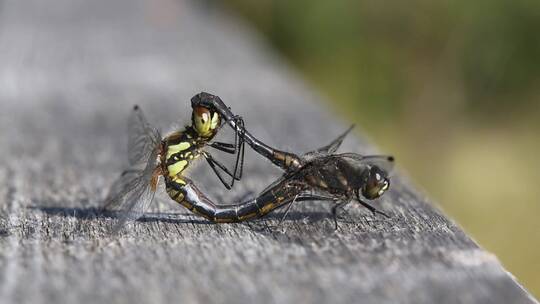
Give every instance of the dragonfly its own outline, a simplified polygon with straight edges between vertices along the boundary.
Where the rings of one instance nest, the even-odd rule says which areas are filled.
[[[233,129],[258,153],[285,171],[283,176],[266,188],[258,197],[246,202],[226,207],[237,210],[234,217],[228,218],[227,221],[240,221],[254,217],[261,217],[270,212],[285,205],[288,207],[280,220],[280,224],[287,215],[293,203],[299,201],[329,201],[334,203],[331,210],[337,230],[338,225],[337,220],[339,211],[352,201],[356,201],[373,213],[389,217],[386,213],[376,209],[365,201],[377,199],[385,193],[390,187],[390,174],[393,169],[395,160],[393,156],[387,155],[370,155],[366,156],[355,153],[335,153],[341,145],[344,139],[354,127],[354,125],[327,145],[300,156],[296,154],[276,149],[259,140],[246,129],[242,118],[242,125],[236,123],[239,116],[233,114],[219,96],[203,92],[192,98],[192,106],[202,106],[212,109],[221,114]],[[199,200],[198,205],[208,205],[208,211],[216,208],[212,202],[205,198]],[[193,196],[201,198],[204,194],[193,189]],[[237,212],[247,210],[252,213]]]
[[[221,117],[232,126],[238,136],[235,140],[243,150],[244,143],[248,143],[253,149],[283,169],[285,173],[256,197],[240,203],[226,204],[216,204],[199,189],[194,182],[183,174],[187,165],[184,161],[195,158],[195,154],[185,155],[184,145],[178,148],[186,140],[178,140],[176,136],[169,136],[160,141],[156,131],[146,121],[141,111],[137,116],[138,129],[146,129],[145,137],[132,147],[141,147],[139,154],[148,155],[146,165],[133,176],[122,176],[119,181],[121,191],[112,190],[106,205],[118,206],[129,214],[120,222],[120,226],[128,219],[135,219],[141,216],[152,200],[159,176],[163,176],[168,196],[192,212],[216,223],[240,222],[263,216],[283,206],[288,205],[280,224],[284,219],[294,202],[319,200],[335,202],[332,212],[337,230],[337,213],[339,209],[355,199],[373,212],[388,216],[383,212],[379,211],[362,200],[359,194],[368,199],[376,199],[389,189],[389,174],[394,160],[392,156],[364,156],[352,153],[334,154],[352,128],[334,140],[330,144],[301,156],[272,148],[255,138],[246,130],[242,118],[233,114],[217,96],[202,92],[192,98],[193,117],[192,122],[196,132],[212,130],[212,138],[217,132],[219,123],[211,123],[206,127],[208,119],[197,122],[202,113],[209,113],[210,117]],[[229,172],[234,181],[236,175],[236,168],[234,173]],[[201,150],[209,141],[199,144]],[[221,143],[220,148],[227,146]],[[204,156],[204,152],[196,152]]]
[[[152,203],[161,177],[165,179],[167,192],[171,198],[179,201],[183,199],[177,190],[185,186],[188,182],[184,175],[186,169],[197,159],[204,158],[220,181],[227,189],[231,189],[236,181],[242,178],[245,150],[243,137],[236,133],[233,144],[213,140],[223,124],[220,114],[208,108],[195,105],[192,108],[191,124],[181,130],[177,130],[166,136],[162,137],[158,129],[149,124],[140,107],[135,106],[128,120],[128,152],[129,168],[122,173],[113,184],[105,201],[104,210],[109,211],[119,211],[119,221],[114,230],[116,233],[127,221],[139,219]],[[236,155],[234,169],[229,169],[214,157],[207,149],[209,147],[230,154]],[[236,124],[243,125],[241,117],[233,117]]]

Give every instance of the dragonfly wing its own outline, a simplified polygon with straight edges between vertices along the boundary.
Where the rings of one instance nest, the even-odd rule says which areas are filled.
[[[118,221],[113,228],[113,234],[118,233],[128,221],[134,221],[142,217],[144,213],[148,208],[152,202],[155,194],[155,192],[149,184],[143,187],[139,187],[130,192],[124,199],[124,204],[125,208],[120,214],[119,212]]]
[[[124,226],[126,222],[131,220],[134,221],[141,217],[151,204],[155,193],[152,183],[152,173],[148,174],[143,170],[139,170],[124,174],[114,183],[106,200],[105,207],[106,211],[113,211],[117,217],[118,221],[113,229],[113,233],[117,232]]]
[[[151,204],[155,194],[156,187],[153,183],[157,181],[154,177],[154,172],[157,166],[157,150],[149,155],[149,161],[144,169],[131,169],[124,172],[115,182],[111,188],[110,192],[105,201],[105,209],[109,211],[113,211],[117,212],[119,220],[112,232],[117,233],[128,220],[135,220],[141,217]]]
[[[290,178],[289,174],[286,173],[280,177],[276,180],[274,181],[264,189],[260,192],[260,194],[264,193],[270,190],[270,189],[275,187],[282,182],[288,178]]]
[[[149,158],[153,151],[157,148],[161,141],[161,137],[159,131],[148,123],[141,109],[137,106],[135,106],[128,120],[128,130],[129,134],[128,141],[128,157],[130,166],[136,166],[148,162]]]
[[[308,152],[304,156],[306,159],[315,157],[319,155],[328,155],[333,153],[337,151],[337,150],[341,145],[346,136],[349,134],[354,127],[354,125],[351,125],[346,131],[335,139],[329,144],[325,146],[321,147],[316,150]]]
[[[262,191],[261,190],[261,194],[266,192],[273,188],[275,188],[279,186],[277,185],[284,184],[296,184],[299,182],[303,182],[306,174],[310,173],[314,173],[311,167],[307,165],[305,165],[294,171],[290,171],[285,173],[269,185]]]
[[[385,171],[389,175],[393,170],[395,162],[393,156],[383,155],[372,155],[364,156],[359,154],[353,153],[345,153],[341,154],[338,154],[337,157],[342,157],[347,158],[353,161],[353,163],[357,165],[361,165],[376,166]]]

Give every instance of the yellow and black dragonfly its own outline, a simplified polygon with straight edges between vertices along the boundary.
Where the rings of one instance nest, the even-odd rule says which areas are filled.
[[[120,220],[115,230],[119,229],[127,220],[134,220],[142,216],[152,202],[161,176],[165,179],[167,193],[170,197],[179,202],[184,200],[183,195],[178,190],[192,182],[183,174],[193,161],[203,157],[225,187],[230,190],[235,181],[241,179],[243,172],[243,164],[245,151],[243,137],[235,134],[234,144],[215,141],[214,138],[223,124],[220,114],[208,108],[200,106],[193,106],[192,111],[191,125],[163,137],[158,130],[148,123],[141,109],[136,105],[129,118],[128,125],[129,132],[128,143],[128,152],[129,166],[113,184],[105,201],[104,209],[108,211],[120,211],[119,216]],[[236,154],[236,160],[234,169],[230,170],[215,158],[207,151],[208,147],[230,154]],[[244,125],[240,117],[233,118],[238,125]],[[224,175],[231,177],[228,182]]]

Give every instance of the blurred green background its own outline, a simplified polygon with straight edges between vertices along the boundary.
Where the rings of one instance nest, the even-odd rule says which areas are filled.
[[[251,22],[330,100],[335,111],[361,126],[383,151],[394,153],[401,166],[439,203],[441,207],[484,247],[496,254],[507,268],[536,296],[540,296],[540,203],[540,165],[536,158],[540,151],[540,0],[506,0],[448,1],[302,0],[290,1],[268,0],[228,0],[227,5]]]

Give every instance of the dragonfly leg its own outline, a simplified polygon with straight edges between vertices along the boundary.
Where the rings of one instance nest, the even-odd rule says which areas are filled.
[[[243,173],[243,166],[245,151],[243,144],[244,143],[240,144],[242,145],[239,150],[239,154],[237,150],[238,149],[236,144],[232,144],[219,142],[214,142],[208,145],[220,151],[230,154],[236,154],[238,153],[234,171],[235,171],[234,177],[236,180],[240,180]]]
[[[304,193],[296,200],[300,201],[304,201],[308,200],[315,201],[315,200],[320,201],[330,201],[334,202],[339,201],[339,198],[331,196],[320,195],[316,194],[308,193]],[[335,229],[338,230],[337,215],[338,209],[341,209],[345,205],[350,202],[348,201],[344,202],[340,201],[332,207],[331,211],[334,219],[335,225]]]
[[[229,190],[231,189],[234,184],[234,182],[237,178],[222,164],[216,160],[208,153],[203,153],[203,155],[214,172],[225,187]],[[231,177],[232,177],[232,179],[230,183],[226,182],[224,178],[218,169],[218,166],[224,172]]]
[[[360,204],[365,207],[369,210],[374,214],[379,214],[384,216],[388,218],[390,218],[390,216],[384,212],[376,209],[376,208],[363,201],[360,197],[359,192],[357,192],[357,199]]]
[[[275,227],[279,227],[283,222],[287,216],[290,210],[292,205],[297,201],[335,201],[338,199],[336,198],[331,196],[327,196],[310,193],[301,193],[296,195],[292,201],[288,204],[286,209],[277,226]]]
[[[238,148],[234,172],[234,177],[238,177],[238,180],[242,177],[243,173],[243,167],[245,155],[245,141],[244,132],[245,128],[243,119],[241,117],[240,119],[240,123],[242,127],[242,130],[239,135],[239,132],[235,132],[235,150]]]
[[[244,127],[244,123],[242,117],[235,117],[235,123],[241,126],[240,130],[235,130],[235,137],[234,144],[219,142],[214,142],[208,145],[214,148],[223,152],[231,154],[236,154],[236,159],[234,169],[234,174],[232,174],[233,179],[230,186],[232,187],[235,179],[240,180],[243,174],[243,167],[245,156],[245,148]]]
[[[209,144],[208,143],[209,146],[226,153],[232,154],[236,154],[239,146],[243,145],[244,142],[243,137],[244,130],[245,128],[243,120],[240,116],[235,116],[234,118],[235,124],[239,126],[238,127],[235,131],[235,140],[234,144],[221,142],[216,141]]]
[[[296,195],[294,199],[288,204],[286,209],[283,215],[277,225],[276,228],[280,227],[283,222],[287,216],[293,204],[297,199],[299,195]],[[282,231],[282,233],[286,232],[287,231]]]
[[[332,207],[331,211],[332,213],[335,225],[335,230],[338,230],[339,227],[337,219],[338,219],[338,211],[344,208],[344,206],[348,204],[350,202],[348,201],[340,201]]]
[[[213,142],[209,144],[209,146],[226,153],[231,154],[236,154],[236,145],[228,143],[218,142]]]

